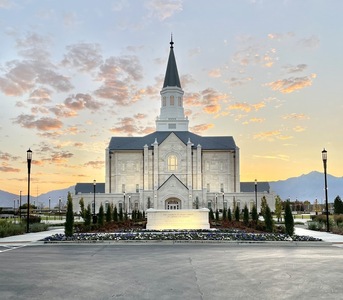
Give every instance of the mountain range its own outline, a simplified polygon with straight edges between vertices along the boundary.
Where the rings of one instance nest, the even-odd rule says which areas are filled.
[[[316,171],[296,177],[289,178],[285,180],[273,181],[269,182],[272,191],[276,194],[280,196],[282,200],[290,199],[292,201],[296,200],[303,201],[307,200],[313,203],[317,199],[319,203],[324,203],[325,198],[324,189],[324,174]],[[75,186],[71,186],[64,189],[50,191],[50,192],[35,197],[31,195],[30,202],[38,206],[49,207],[49,198],[51,199],[50,206],[52,208],[58,205],[59,197],[64,205],[66,203],[68,192],[74,193]],[[328,198],[329,202],[333,202],[338,195],[343,199],[343,177],[337,177],[327,174]],[[0,190],[0,207],[13,207],[15,199],[15,206],[18,207],[18,203],[19,195],[12,194],[5,191]],[[27,195],[22,195],[22,203],[27,203]]]

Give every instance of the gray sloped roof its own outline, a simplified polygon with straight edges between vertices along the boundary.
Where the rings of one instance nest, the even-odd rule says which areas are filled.
[[[155,140],[155,138],[160,145],[170,134],[174,133],[185,145],[190,140],[195,148],[200,144],[203,150],[236,150],[236,145],[233,137],[229,136],[200,136],[196,134],[192,133],[188,131],[157,131],[142,137],[112,137],[109,146],[109,150],[143,150],[144,145],[148,145],[150,149]]]
[[[93,183],[77,183],[75,186],[75,194],[81,193],[84,194],[90,193],[94,193],[94,190]],[[98,193],[105,193],[105,183],[96,183],[96,188],[95,192]]]
[[[173,49],[173,41],[171,41],[170,44],[171,44],[168,62],[166,71],[165,76],[163,87],[164,88],[168,86],[172,87],[176,86],[180,88],[181,88],[181,86],[178,72],[177,68],[176,61]]]
[[[240,184],[240,188],[241,192],[255,192],[255,182],[241,182]],[[257,192],[270,192],[270,187],[269,182],[257,182]]]

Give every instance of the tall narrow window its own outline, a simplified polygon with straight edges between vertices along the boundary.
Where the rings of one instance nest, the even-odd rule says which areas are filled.
[[[124,194],[125,190],[125,184],[122,184],[122,191]]]
[[[178,106],[182,106],[182,104],[181,97],[178,97]]]
[[[139,191],[139,184],[136,184],[136,193],[140,192]]]
[[[210,192],[210,185],[211,184],[207,183],[207,192]]]
[[[222,182],[220,185],[220,191],[223,192],[224,192],[224,185]]]
[[[170,105],[173,106],[174,106],[174,96],[170,96]]]
[[[177,157],[174,155],[170,155],[168,158],[168,171],[173,171],[177,170]]]
[[[166,97],[164,95],[162,105],[165,106],[166,106]]]

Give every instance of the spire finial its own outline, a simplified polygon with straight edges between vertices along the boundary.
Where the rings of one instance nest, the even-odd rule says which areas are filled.
[[[173,43],[174,45],[173,39],[173,35],[171,32],[171,39],[170,46],[171,44],[170,48],[173,48]]]

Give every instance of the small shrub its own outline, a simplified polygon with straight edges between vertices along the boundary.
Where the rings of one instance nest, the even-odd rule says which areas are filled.
[[[338,214],[340,215],[334,215],[334,220],[337,226],[338,226],[338,225],[343,223],[343,214]]]

